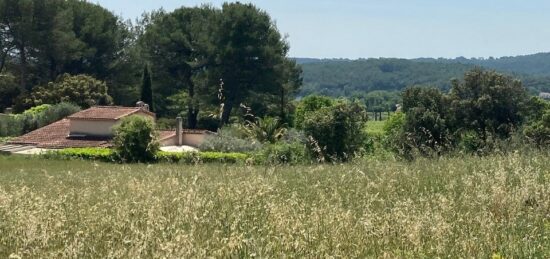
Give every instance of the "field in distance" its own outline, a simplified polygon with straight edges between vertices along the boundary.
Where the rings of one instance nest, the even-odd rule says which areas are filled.
[[[444,158],[433,160],[419,160],[410,163],[402,162],[365,161],[341,165],[285,166],[259,167],[212,165],[185,166],[181,165],[122,165],[77,161],[56,161],[16,157],[0,157],[0,257],[27,258],[91,257],[95,258],[120,257],[281,257],[459,257],[488,258],[495,256],[514,258],[548,258],[550,254],[550,166],[547,153],[496,155],[483,158],[471,157]]]

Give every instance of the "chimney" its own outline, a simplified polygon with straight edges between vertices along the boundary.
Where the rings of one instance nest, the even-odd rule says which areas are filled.
[[[182,146],[182,117],[180,116],[179,115],[176,119],[176,145],[178,146]]]

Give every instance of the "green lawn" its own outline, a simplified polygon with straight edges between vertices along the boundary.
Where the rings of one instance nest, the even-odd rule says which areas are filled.
[[[448,158],[433,160],[420,160],[411,163],[399,162],[365,161],[342,165],[246,167],[214,164],[193,166],[164,164],[154,165],[124,165],[77,161],[57,161],[15,157],[0,157],[0,258],[16,257],[29,258],[119,258],[266,257],[353,258],[360,257],[420,258],[424,257],[483,258],[499,255],[509,258],[550,258],[550,166],[548,153],[540,154],[513,154],[505,156]]]

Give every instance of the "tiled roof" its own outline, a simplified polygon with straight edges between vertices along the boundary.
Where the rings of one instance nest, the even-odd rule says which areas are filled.
[[[58,148],[81,147],[107,147],[111,146],[110,140],[103,138],[92,138],[88,137],[84,138],[68,138],[69,132],[70,124],[68,119],[62,119],[62,120],[36,130],[17,138],[9,142],[11,144],[33,145],[39,148],[50,148],[54,149]]]
[[[118,120],[122,118],[136,113],[141,112],[148,114],[154,117],[156,115],[153,113],[145,110],[139,107],[129,107],[107,106],[96,106],[76,113],[68,117],[68,119],[89,120]]]

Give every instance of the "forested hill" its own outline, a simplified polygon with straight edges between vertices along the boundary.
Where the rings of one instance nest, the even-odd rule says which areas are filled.
[[[519,73],[538,76],[550,76],[550,53],[540,53],[536,54],[511,57],[492,58],[484,59],[469,59],[462,57],[454,59],[437,59],[425,58],[417,59],[414,61],[444,63],[455,63],[476,65],[501,71],[506,71],[515,73]]]
[[[493,69],[520,78],[533,94],[542,91],[550,91],[550,53],[543,53],[528,56],[508,57],[493,59],[468,59],[464,58],[450,59],[432,59],[428,58],[416,59],[361,59],[357,60],[341,59],[320,59],[296,58],[297,62],[302,65],[304,84],[300,94],[305,95],[315,93],[333,96],[351,96],[357,93],[363,93],[375,90],[385,90],[390,91],[399,90],[412,85],[429,85],[449,90],[451,78],[462,78],[465,72],[477,66]]]

